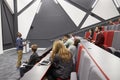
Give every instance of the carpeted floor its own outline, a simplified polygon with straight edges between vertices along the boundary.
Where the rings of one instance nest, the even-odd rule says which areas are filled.
[[[17,69],[16,68],[17,54],[15,49],[7,51],[6,51],[2,54],[0,56],[0,80],[17,80],[19,77],[19,70]],[[28,60],[31,54],[32,54],[31,50],[29,53],[24,53],[23,56],[22,61],[24,61]],[[42,50],[38,50],[38,54],[41,55],[40,52],[41,54]]]

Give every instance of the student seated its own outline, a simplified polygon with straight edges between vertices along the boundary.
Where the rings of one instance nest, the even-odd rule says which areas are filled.
[[[108,23],[108,25],[115,25],[115,23],[111,20],[109,20]]]
[[[76,60],[75,62],[77,54],[78,43],[79,45],[80,41],[79,39],[75,39],[74,42],[74,44],[69,46],[68,50],[70,51],[73,56],[73,62],[75,65]]]
[[[90,34],[88,38],[86,39],[91,42],[92,41],[94,32],[93,29],[90,29],[89,32]]]
[[[70,45],[74,43],[73,39],[70,38],[70,35],[66,34],[68,35],[64,35],[63,38],[64,45],[68,48]]]
[[[29,61],[25,63],[27,64],[21,67],[20,68],[20,77],[23,77],[25,73],[31,69],[34,65],[42,59],[42,56],[38,56],[37,51],[36,53],[37,49],[37,45],[35,44],[33,44],[32,46],[31,44],[32,54],[30,57]]]
[[[96,45],[104,49],[104,42],[105,38],[102,31],[102,27],[98,27],[97,36],[95,42],[94,41],[95,45]]]
[[[58,40],[56,40],[53,44],[53,48],[52,48],[50,60],[51,60],[52,64],[51,68],[49,69],[47,74],[48,80],[56,80],[58,78],[62,80],[66,80],[69,79],[70,75],[70,74],[73,70],[73,64],[72,55],[69,51],[64,45],[62,41]]]

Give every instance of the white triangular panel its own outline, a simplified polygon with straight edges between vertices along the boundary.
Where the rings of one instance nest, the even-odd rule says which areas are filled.
[[[22,33],[23,38],[25,38],[25,40],[27,36],[30,29],[32,23],[34,19],[38,6],[40,2],[40,0],[36,0],[36,2],[35,2],[21,14],[18,16],[18,31]]]
[[[115,17],[119,15],[119,13],[116,8],[112,0],[99,0],[97,4],[94,8],[92,12],[101,17],[104,19],[109,19]]]
[[[22,9],[33,0],[17,0],[17,8],[18,12]]]
[[[57,0],[62,7],[71,19],[75,24],[77,27],[78,27],[80,23],[86,14],[86,13],[78,8],[63,0]]]
[[[5,0],[6,4],[8,5],[10,10],[14,13],[14,4],[13,0]]]
[[[89,15],[85,22],[84,23],[81,28],[85,28],[86,27],[94,24],[100,22],[99,20]]]

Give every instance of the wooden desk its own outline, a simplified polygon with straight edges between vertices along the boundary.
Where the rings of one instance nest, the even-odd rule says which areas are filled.
[[[50,56],[50,53],[48,54],[37,64],[29,71],[26,73],[25,74],[20,80],[42,80],[42,79],[48,70],[51,65],[52,64],[46,65],[42,65],[38,66],[38,64],[45,60],[48,60]]]

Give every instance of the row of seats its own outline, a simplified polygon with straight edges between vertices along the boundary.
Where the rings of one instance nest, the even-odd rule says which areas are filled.
[[[95,63],[90,56],[83,47],[81,44],[79,47],[76,63],[76,72],[72,72],[71,75],[71,79],[69,80],[106,80],[105,76],[103,74],[96,65]]]
[[[115,24],[117,25],[111,25],[105,26],[103,27],[104,31],[111,30],[119,31],[120,29],[120,24]]]
[[[104,37],[105,37],[104,46],[108,47],[112,47],[118,50],[120,49],[120,41],[119,43],[120,39],[120,35],[119,37],[120,33],[120,31],[109,30],[107,31],[103,31]],[[96,38],[97,34],[98,33],[94,32],[93,39],[95,42]],[[87,33],[86,31],[85,36],[87,39],[90,35],[90,33],[88,32]]]

